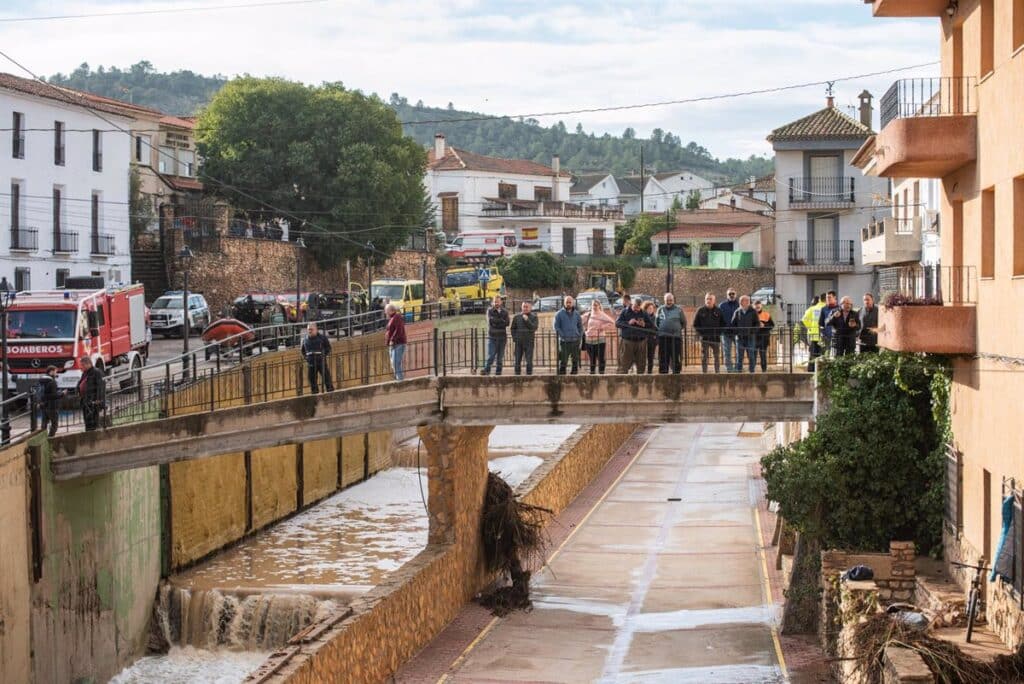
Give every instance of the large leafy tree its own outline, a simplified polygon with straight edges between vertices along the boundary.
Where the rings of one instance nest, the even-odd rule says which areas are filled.
[[[315,87],[281,79],[242,77],[227,84],[202,112],[197,123],[197,147],[204,160],[202,174],[208,188],[256,220],[287,221],[294,232],[301,233],[323,267],[334,265],[349,257],[379,257],[399,247],[413,231],[423,231],[431,222],[430,203],[421,184],[427,156],[423,148],[402,134],[401,126],[393,111],[382,100],[330,83]]]

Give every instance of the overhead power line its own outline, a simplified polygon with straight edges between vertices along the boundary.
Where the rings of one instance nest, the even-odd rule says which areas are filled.
[[[0,18],[0,23],[17,23],[79,19],[165,14],[172,14],[237,9],[314,4],[327,2],[330,0],[271,0],[266,2],[254,2],[225,5],[195,6],[191,7],[139,10],[127,10],[114,12],[54,15],[23,17],[10,17]]]

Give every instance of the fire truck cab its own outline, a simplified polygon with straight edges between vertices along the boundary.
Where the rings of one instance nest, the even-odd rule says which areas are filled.
[[[103,289],[68,289],[17,292],[8,312],[7,349],[9,379],[8,389],[21,393],[32,388],[50,365],[56,366],[58,387],[75,392],[81,376],[80,357],[90,356],[95,366],[106,373],[118,366],[129,371],[127,386],[141,381],[141,370],[145,363],[151,338],[143,286],[137,284],[128,286],[113,286]]]

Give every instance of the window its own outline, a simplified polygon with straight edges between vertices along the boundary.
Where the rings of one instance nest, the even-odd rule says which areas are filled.
[[[100,215],[100,196],[98,192],[93,192],[91,198],[91,206],[90,219],[91,235],[94,242],[97,241],[99,235]]]
[[[12,157],[16,159],[24,159],[25,155],[24,113],[19,112],[13,112],[12,131]]]
[[[60,187],[54,187],[52,195],[52,225],[54,237],[55,247],[58,243],[62,225],[62,191]]]
[[[909,217],[910,210],[909,201],[909,189],[904,187],[903,194],[903,218],[905,222]]]
[[[97,129],[93,129],[92,134],[92,166],[94,172],[102,172],[102,132]]]
[[[916,219],[920,215],[921,201],[921,192],[920,181],[914,181],[913,188],[913,215]]]
[[[980,274],[981,278],[992,278],[995,274],[995,192],[993,187],[982,192],[981,203],[981,243]]]
[[[15,268],[15,274],[14,287],[16,291],[22,291],[31,290],[31,276],[30,269],[26,267]]]
[[[20,218],[21,210],[21,187],[19,183],[12,181],[11,186],[11,226],[12,230],[18,230],[21,226]]]
[[[536,186],[534,189],[534,201],[550,201],[552,198],[552,189],[549,187],[544,187]]]
[[[64,288],[66,280],[70,275],[70,269],[62,268],[56,269],[56,288]]]
[[[1013,276],[1024,276],[1024,175],[1014,179],[1013,186]]]
[[[1014,0],[1012,10],[1012,31],[1013,49],[1015,52],[1024,46],[1024,0]]]
[[[515,184],[499,183],[498,188],[498,194],[500,199],[517,199],[517,187]]]
[[[65,134],[64,123],[60,121],[54,121],[54,164],[60,166],[65,166]]]
[[[425,287],[423,284],[412,284],[410,287],[412,299],[415,301],[424,299]]]
[[[459,225],[459,209],[457,197],[446,197],[442,199],[442,229],[446,232],[457,232]]]
[[[963,454],[951,445],[947,443],[946,480],[945,522],[950,531],[955,532],[962,530],[963,524],[963,508],[962,495],[963,473]]]
[[[143,162],[145,158],[145,152],[148,148],[148,143],[143,139],[147,136],[137,135],[135,137],[135,162]]]
[[[995,20],[994,15],[994,0],[981,0],[980,7],[980,74],[983,76],[993,71],[995,58],[994,31]]]
[[[567,227],[563,227],[562,232],[562,254],[566,256],[573,256],[576,254],[575,247],[575,228]]]

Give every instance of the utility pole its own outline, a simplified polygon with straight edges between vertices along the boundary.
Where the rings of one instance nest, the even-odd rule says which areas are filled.
[[[640,214],[644,214],[644,192],[645,180],[644,157],[644,148],[642,142],[640,145]]]
[[[671,213],[671,209],[666,209],[666,228],[667,244],[668,260],[666,278],[666,292],[673,292],[673,265],[672,256],[671,233],[672,228]]]

